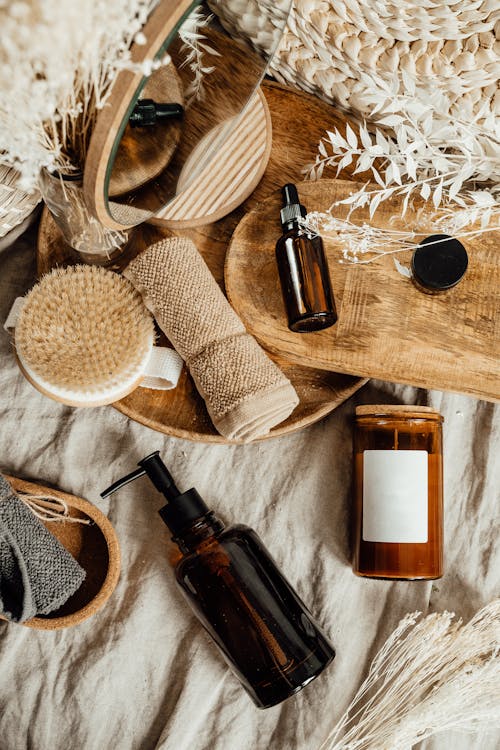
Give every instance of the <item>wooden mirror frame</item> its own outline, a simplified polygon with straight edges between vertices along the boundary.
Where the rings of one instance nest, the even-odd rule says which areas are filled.
[[[177,208],[182,205],[183,190],[156,211],[143,210],[136,206],[138,214],[142,211],[145,217],[132,223],[118,222],[109,209],[109,198],[107,194],[108,167],[116,154],[118,133],[123,129],[127,114],[135,102],[138,92],[148,79],[143,73],[125,69],[118,74],[113,84],[109,98],[98,117],[91,138],[84,170],[83,187],[86,200],[91,212],[108,229],[125,231],[144,222],[152,222],[175,229],[201,225],[215,221],[224,216],[245,200],[258,183],[267,165],[271,151],[272,131],[270,117],[266,101],[258,88],[243,109],[242,116],[254,121],[252,125],[261,132],[259,138],[253,138],[251,158],[241,155],[241,149],[228,148],[221,157],[232,162],[239,157],[244,159],[241,168],[243,178],[235,188],[234,176],[228,175],[228,180],[220,179],[220,195],[215,207],[209,211],[199,210],[187,219],[184,211]],[[154,61],[192,8],[200,4],[189,0],[162,0],[142,29],[147,42],[141,45],[134,43],[131,48],[131,61],[136,65]],[[235,118],[235,127],[246,127],[240,122],[242,118],[238,114]],[[188,192],[191,200],[196,189],[194,184]],[[205,189],[206,178],[197,188]],[[226,203],[224,196],[229,194],[233,197]],[[223,172],[218,165],[217,171],[219,175]]]
[[[123,231],[137,225],[117,223],[108,211],[105,190],[107,170],[116,142],[117,135],[125,119],[127,111],[139,88],[147,78],[142,72],[124,69],[117,76],[113,84],[111,93],[105,105],[99,114],[91,139],[85,165],[83,182],[85,197],[89,206],[96,217],[103,225],[109,228]],[[176,29],[185,15],[195,3],[191,0],[162,0],[147,21],[142,31],[147,41],[146,44],[133,44],[131,48],[131,62],[138,65],[154,60],[172,32]]]

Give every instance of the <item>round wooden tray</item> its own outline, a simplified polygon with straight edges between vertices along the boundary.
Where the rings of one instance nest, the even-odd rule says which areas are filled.
[[[345,128],[345,117],[314,97],[292,91],[281,85],[265,82],[262,88],[271,113],[273,133],[273,145],[267,169],[262,180],[250,198],[240,207],[223,219],[213,224],[176,232],[193,239],[217,281],[223,286],[224,258],[233,230],[246,211],[256,206],[258,202],[287,181],[301,180],[302,165],[313,160],[319,139],[327,128],[337,125],[341,130]],[[188,373],[184,369],[176,390],[163,392],[139,388],[113,406],[132,419],[165,434],[201,442],[220,443],[228,442],[215,431],[205,407]],[[269,433],[269,438],[294,432],[321,419],[345,401],[365,383],[366,379],[290,363],[279,356],[272,355],[295,386],[301,402],[288,419]],[[73,251],[65,245],[51,215],[44,210],[38,237],[37,259],[39,276],[55,265],[79,262]],[[132,232],[130,243],[131,253],[126,253],[120,263],[125,264],[130,258],[155,241],[170,234],[167,230],[150,225],[142,225]],[[290,129],[290,117],[297,125]]]
[[[383,256],[366,265],[343,262],[342,245],[340,239],[325,239],[324,243],[340,320],[333,327],[305,335],[291,332],[288,328],[280,290],[274,250],[279,224],[280,195],[275,193],[245,216],[234,232],[226,258],[225,279],[228,298],[250,332],[269,350],[298,363],[308,360],[312,366],[422,387],[467,393],[489,400],[500,400],[499,331],[493,328],[500,304],[500,268],[498,262],[498,235],[493,231],[462,239],[469,257],[469,267],[463,279],[456,287],[438,295],[426,294],[418,290],[410,279],[399,274],[390,255]],[[350,213],[351,222],[417,232],[416,242],[436,232],[432,212],[420,204],[401,217],[403,197],[395,196],[380,205],[371,221],[367,207]],[[321,180],[317,182],[303,182],[298,185],[301,201],[309,211],[325,211],[333,204],[346,198],[363,184],[344,180]],[[335,207],[335,216],[346,219],[350,205]],[[404,265],[410,265],[412,249],[398,255]]]
[[[60,521],[43,523],[47,528],[75,558],[86,571],[86,578],[80,587],[60,609],[46,616],[34,618],[23,623],[26,627],[42,630],[55,630],[76,625],[97,613],[105,604],[115,589],[120,573],[120,550],[115,531],[111,523],[98,508],[88,501],[70,494],[10,476],[4,475],[16,492],[59,497],[67,503],[70,516],[92,520],[90,525]]]

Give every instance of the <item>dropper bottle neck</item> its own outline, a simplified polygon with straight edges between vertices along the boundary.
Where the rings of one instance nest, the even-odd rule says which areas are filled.
[[[283,231],[286,233],[290,231],[299,229],[301,219],[307,215],[306,208],[301,204],[296,186],[292,183],[287,183],[282,188],[282,208],[280,213],[280,217]]]

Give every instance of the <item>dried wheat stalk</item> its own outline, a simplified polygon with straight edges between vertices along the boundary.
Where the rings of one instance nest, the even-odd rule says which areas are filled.
[[[320,750],[399,750],[407,748],[439,732],[455,729],[471,732],[500,726],[500,598],[481,609],[465,626],[450,613],[431,614],[419,620],[419,613],[406,615],[372,662],[368,675],[347,710],[322,744]]]

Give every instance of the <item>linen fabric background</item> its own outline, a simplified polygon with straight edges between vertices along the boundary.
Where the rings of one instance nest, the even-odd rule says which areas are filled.
[[[111,518],[121,543],[122,573],[116,591],[102,612],[71,630],[40,632],[4,622],[0,623],[0,750],[289,750],[315,750],[349,703],[377,650],[406,612],[452,610],[465,619],[499,593],[500,551],[498,540],[500,469],[500,407],[470,398],[373,381],[322,422],[296,434],[248,446],[201,445],[163,436],[128,419],[111,407],[78,410],[53,402],[33,389],[17,369],[8,335],[0,332],[0,470],[57,487],[95,502]],[[194,486],[227,523],[242,522],[254,527],[301,596],[323,624],[338,652],[335,661],[313,684],[283,705],[263,711],[255,708],[189,610],[175,584],[169,561],[169,533],[157,514],[162,499],[144,478],[103,502],[98,495],[111,482],[134,468],[138,459],[159,448],[182,490]],[[351,501],[353,416],[355,403],[429,403],[445,416],[445,536],[446,574],[440,581],[426,583],[371,581],[355,577],[351,571],[348,529]],[[4,321],[15,297],[24,294],[35,281],[34,231],[0,254],[0,313]],[[427,750],[493,750],[499,747],[499,733],[442,734],[420,745]]]

